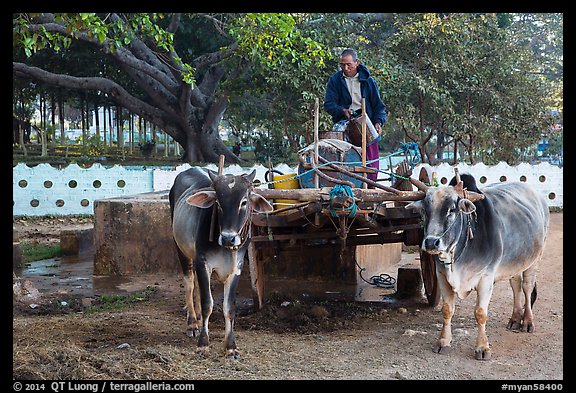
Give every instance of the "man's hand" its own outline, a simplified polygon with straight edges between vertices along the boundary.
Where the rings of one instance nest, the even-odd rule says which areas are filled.
[[[346,119],[350,119],[351,117],[351,113],[350,109],[343,108],[342,113],[343,111],[343,113],[346,118]]]
[[[381,135],[382,131],[382,129],[380,123],[376,123],[375,126],[375,128],[379,135]]]

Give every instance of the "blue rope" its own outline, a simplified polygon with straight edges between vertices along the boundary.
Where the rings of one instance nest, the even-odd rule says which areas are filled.
[[[401,145],[402,150],[408,154],[410,158],[410,163],[412,167],[414,167],[416,163],[417,160],[421,160],[420,151],[419,153],[418,144],[415,142],[408,142],[406,143],[400,142],[400,147]]]
[[[400,149],[388,155],[367,161],[365,166],[363,166],[361,161],[357,162],[349,162],[333,161],[317,165],[317,168],[321,168],[333,164],[351,166],[357,166],[359,165],[365,168],[368,168],[368,164],[393,156],[406,153],[409,157],[409,164],[413,169],[421,157],[419,152],[417,142],[408,142],[406,143],[400,142]],[[280,180],[264,182],[259,184],[261,185],[272,184],[298,179],[315,170],[314,167],[292,177]],[[372,169],[382,173],[388,174],[390,177],[390,181],[394,182],[395,178],[395,174],[392,172],[371,168]]]
[[[338,196],[348,196],[354,199],[354,195],[350,186],[342,184],[336,184],[330,191],[329,195],[331,200]],[[348,217],[353,219],[356,215],[357,209],[357,205],[355,200],[350,207],[344,208],[345,211],[349,211]],[[332,217],[337,218],[338,216],[335,210],[330,206],[330,213]]]

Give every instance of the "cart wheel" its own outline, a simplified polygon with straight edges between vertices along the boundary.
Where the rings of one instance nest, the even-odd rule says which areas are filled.
[[[438,283],[436,275],[435,263],[434,259],[432,255],[420,249],[420,254],[421,270],[424,287],[424,291],[430,307],[434,307],[438,305],[440,300],[440,292],[438,287]]]
[[[425,294],[429,304],[429,306],[434,307],[439,304],[440,298],[440,291],[439,291],[434,259],[432,255],[420,249],[420,253],[421,269]],[[429,174],[425,167],[422,167],[419,176],[419,180],[426,184],[430,184],[431,183]]]

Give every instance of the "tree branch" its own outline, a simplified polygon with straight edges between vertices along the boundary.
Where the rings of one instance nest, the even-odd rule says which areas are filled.
[[[206,96],[211,97],[214,93],[218,85],[224,74],[224,70],[222,66],[215,65],[210,68],[204,75],[203,79],[199,86],[200,91]]]
[[[181,15],[181,13],[174,13],[172,16],[170,23],[166,30],[167,31],[174,34],[176,31],[180,23]]]
[[[197,14],[209,20],[213,23],[214,27],[222,36],[226,37],[230,37],[229,33],[224,30],[228,25],[229,24],[223,21],[224,20],[219,19],[214,16],[208,14],[202,13]]]
[[[176,95],[176,91],[181,83],[181,73],[184,68],[175,65],[173,61],[171,65],[164,59],[165,55],[156,48],[153,49],[137,36],[133,36],[131,41],[130,52],[137,58],[143,61],[151,66],[160,70],[174,83],[176,87],[172,93]],[[112,14],[110,19],[114,22],[119,22],[123,24],[125,29],[130,29],[117,14]],[[174,52],[173,56],[177,56]]]
[[[220,96],[211,106],[206,116],[205,121],[203,127],[203,131],[206,132],[211,128],[217,130],[217,127],[215,127],[220,121],[228,105],[228,99],[224,96]]]
[[[123,67],[128,74],[136,83],[150,98],[156,104],[163,110],[176,118],[182,118],[177,112],[173,109],[179,107],[175,104],[178,99],[164,89],[159,88],[158,83],[154,79],[145,77],[130,67]]]
[[[110,98],[122,106],[156,124],[163,128],[172,130],[174,126],[164,112],[129,94],[124,88],[113,81],[102,77],[77,77],[66,75],[52,73],[36,67],[29,66],[23,63],[13,62],[13,71],[15,76],[40,81],[57,86],[73,89],[88,90],[98,90],[108,94]]]
[[[131,41],[130,51],[134,56],[148,64],[152,67],[162,71],[166,76],[175,85],[174,90],[177,90],[179,85],[181,84],[181,67],[175,70],[162,60],[162,53],[158,53],[154,51],[147,45],[135,34]],[[121,18],[116,14],[112,14],[110,18],[112,22],[121,22],[124,26],[125,29],[129,29]],[[175,91],[171,90],[172,93],[176,95]]]
[[[192,63],[195,68],[199,69],[208,65],[217,63],[226,58],[232,55],[237,48],[238,50],[238,43],[233,43],[226,48],[219,51],[205,54],[194,59]]]
[[[178,89],[178,84],[157,68],[139,59],[127,49],[123,47],[118,47],[115,51],[111,51],[110,40],[107,39],[101,42],[95,37],[89,37],[87,33],[81,32],[76,32],[75,35],[67,31],[66,26],[55,22],[48,22],[50,23],[30,24],[27,28],[32,32],[38,32],[43,28],[48,32],[61,34],[61,35],[87,42],[98,47],[105,53],[110,55],[120,62],[148,75],[157,80],[167,89],[174,94]]]

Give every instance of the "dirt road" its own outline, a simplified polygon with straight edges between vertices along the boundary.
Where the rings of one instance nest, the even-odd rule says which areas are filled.
[[[103,297],[87,298],[74,297],[52,290],[36,308],[14,302],[13,331],[13,379],[157,379],[198,380],[212,379],[241,380],[257,379],[340,380],[537,380],[560,381],[564,379],[563,308],[563,213],[552,213],[550,230],[538,277],[538,299],[535,305],[535,330],[533,334],[513,332],[505,328],[511,313],[511,289],[507,282],[496,283],[492,299],[487,330],[493,352],[491,361],[475,361],[474,346],[477,331],[473,315],[476,293],[458,302],[454,319],[452,351],[445,355],[436,354],[433,349],[441,323],[441,311],[426,306],[423,301],[370,303],[336,302],[287,297],[280,294],[271,297],[262,312],[253,312],[244,298],[240,302],[240,311],[236,323],[236,339],[243,356],[237,361],[224,359],[223,341],[224,326],[221,308],[217,307],[211,319],[211,351],[205,358],[195,353],[195,341],[186,337],[183,310],[183,292],[179,278],[157,276],[118,308],[102,308],[105,304]]]

